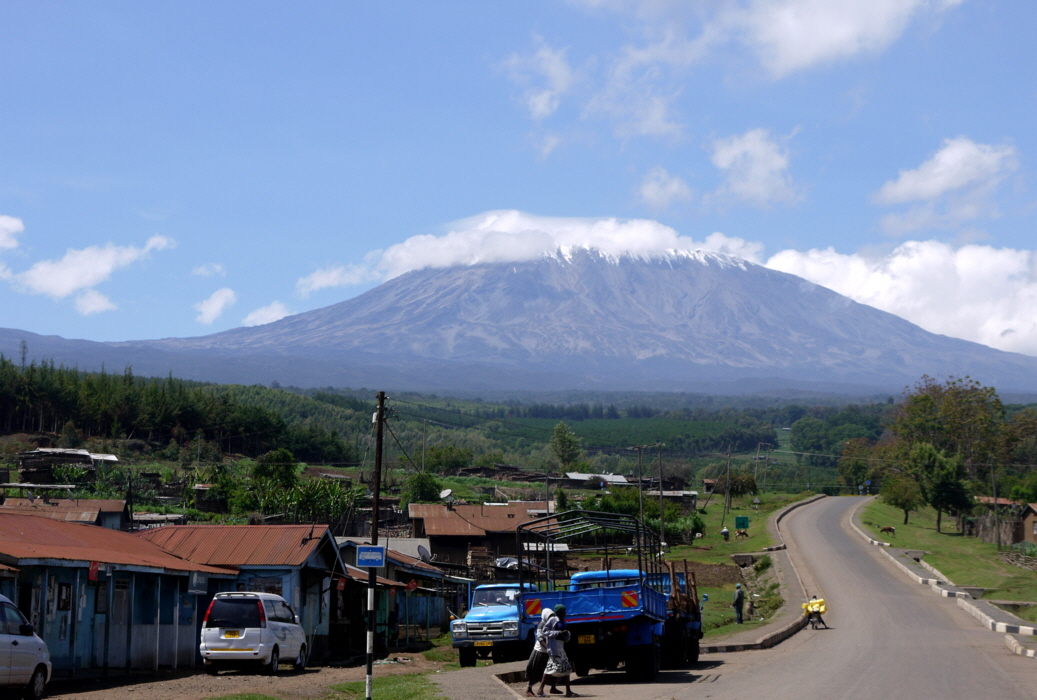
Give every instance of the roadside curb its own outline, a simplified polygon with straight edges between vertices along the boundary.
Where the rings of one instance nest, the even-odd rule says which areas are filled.
[[[982,610],[980,606],[989,606],[990,604],[983,601],[971,601],[960,597],[957,601],[958,607],[963,609],[977,619],[985,626],[992,631],[1010,634],[1017,634],[1031,636],[1037,635],[1037,628],[1031,626],[1011,624],[998,621]]]
[[[808,619],[804,616],[798,616],[793,622],[776,631],[763,636],[753,643],[726,645],[704,646],[700,648],[700,653],[723,653],[758,650],[766,649],[774,646],[787,639],[806,626]]]
[[[883,547],[891,547],[891,544],[883,541],[874,539],[860,528],[855,521],[859,518],[860,508],[875,497],[870,497],[855,509],[850,519],[850,525],[857,533],[871,545]]]
[[[997,608],[987,601],[977,600],[967,591],[960,590],[935,568],[920,559],[916,560],[911,557],[911,565],[899,560],[907,557],[905,550],[883,549],[878,550],[912,580],[923,585],[929,585],[933,592],[943,597],[956,599],[958,607],[970,614],[989,630],[1006,634],[1005,643],[1014,654],[1037,659],[1037,649],[1031,648],[1018,640],[1013,635],[1037,636],[1037,627],[1006,622],[996,620],[992,615],[1015,617]],[[858,518],[865,501],[853,511],[850,521],[851,526],[867,541],[871,544],[889,548],[890,544],[874,540],[856,525],[854,520]],[[938,577],[934,579],[919,575],[913,567]]]
[[[1037,649],[1031,648],[1025,646],[1011,634],[1006,634],[1005,638],[1006,644],[1013,653],[1022,656],[1032,658],[1037,658]]]

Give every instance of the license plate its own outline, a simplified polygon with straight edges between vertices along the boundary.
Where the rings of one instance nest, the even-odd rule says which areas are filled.
[[[479,647],[486,647],[493,646],[493,642],[491,641],[476,641],[475,643],[474,641],[474,646]]]
[[[596,641],[595,635],[578,635],[578,644],[594,644]]]
[[[239,638],[241,633],[237,630],[228,630],[224,632],[224,638]]]

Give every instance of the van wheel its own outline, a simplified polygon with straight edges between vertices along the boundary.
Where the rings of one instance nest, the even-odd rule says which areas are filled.
[[[272,676],[277,675],[279,668],[280,661],[279,656],[279,650],[275,647],[272,652],[270,660],[266,668],[267,673]]]
[[[39,700],[43,697],[46,683],[46,673],[44,667],[37,667],[34,672],[25,690],[24,697],[28,700]]]
[[[472,667],[476,666],[476,650],[472,647],[463,647],[458,649],[460,666],[463,667]]]
[[[293,670],[297,672],[303,671],[306,665],[306,648],[304,644],[300,648],[298,655],[296,659],[293,663]]]

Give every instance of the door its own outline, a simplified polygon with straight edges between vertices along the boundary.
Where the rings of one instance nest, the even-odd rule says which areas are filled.
[[[295,614],[291,607],[285,603],[279,603],[280,609],[280,615],[290,641],[291,651],[289,658],[294,661],[297,656],[301,647],[305,641],[305,636],[302,627],[295,622]]]
[[[2,615],[5,620],[5,632],[3,645],[9,651],[8,674],[7,683],[11,685],[22,685],[27,684],[35,667],[38,651],[38,643],[34,635],[25,636],[19,633],[20,626],[28,623],[20,611],[11,604],[6,602],[0,604]]]
[[[0,687],[7,685],[10,676],[11,654],[11,644],[12,640],[7,628],[5,621],[5,613],[2,605],[0,605]]]

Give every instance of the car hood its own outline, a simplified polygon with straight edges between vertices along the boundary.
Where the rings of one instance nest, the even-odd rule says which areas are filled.
[[[492,622],[518,619],[518,610],[517,605],[509,605],[505,606],[492,606],[480,607],[470,610],[464,617],[465,622]]]

